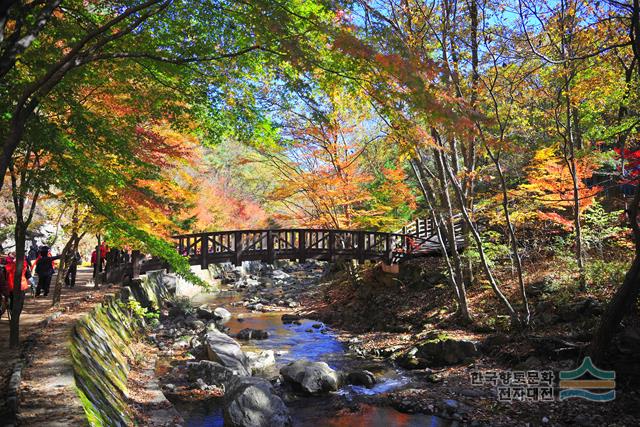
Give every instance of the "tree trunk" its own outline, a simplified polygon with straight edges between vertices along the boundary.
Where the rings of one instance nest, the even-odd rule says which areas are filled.
[[[622,284],[615,293],[601,318],[598,328],[593,337],[590,348],[590,353],[596,363],[602,361],[610,344],[616,329],[626,314],[637,300],[640,289],[640,227],[638,223],[638,213],[640,206],[640,183],[636,183],[636,187],[635,194],[628,212],[628,217],[629,225],[633,232],[635,243],[635,256],[632,264]]]
[[[20,343],[19,332],[19,323],[24,301],[24,293],[21,289],[22,285],[22,277],[24,265],[26,236],[26,225],[21,221],[17,221],[15,228],[16,254],[16,268],[13,286],[13,304],[11,312],[10,331],[10,346],[14,348],[18,347]]]
[[[512,324],[517,325],[521,323],[516,311],[513,308],[509,301],[500,289],[491,269],[483,247],[480,235],[467,210],[463,192],[461,187],[450,166],[445,162],[443,162],[443,167],[450,179],[454,192],[457,196],[460,208],[464,219],[468,225],[477,247],[480,257],[481,265],[494,292],[500,301],[505,307],[508,313],[511,318]]]
[[[514,262],[518,280],[519,288],[523,304],[524,315],[522,319],[523,325],[528,325],[530,321],[530,310],[525,286],[521,259],[518,247],[518,242],[513,224],[510,217],[508,192],[505,178],[501,166],[499,158],[495,155],[487,145],[487,152],[494,163],[497,171],[501,186],[502,194],[502,203],[503,211],[509,235],[509,240],[511,243],[512,258]]]
[[[455,275],[455,282],[457,287],[460,306],[460,310],[459,315],[463,321],[468,322],[472,320],[468,310],[468,304],[466,294],[465,276],[463,270],[462,261],[458,251],[455,230],[455,222],[452,204],[449,193],[449,181],[446,174],[443,157],[444,156],[440,149],[434,147],[433,151],[440,184],[440,196],[445,212],[445,220],[443,223],[447,236],[448,248],[452,258]],[[437,132],[434,128],[432,132],[435,141],[440,138]]]
[[[70,267],[72,259],[75,255],[75,249],[77,246],[77,241],[78,237],[74,230],[72,235],[66,244],[61,254],[57,276],[52,298],[52,305],[56,305],[60,303],[63,283]]]
[[[465,322],[471,322],[473,319],[469,309],[464,286],[460,287],[456,280],[456,275],[448,253],[448,249],[445,242],[444,233],[446,229],[444,217],[437,212],[433,189],[429,187],[422,178],[420,168],[415,165],[414,161],[410,161],[411,165],[421,190],[427,202],[430,213],[431,214],[442,253],[444,259],[447,267],[449,281],[455,294],[456,300],[459,305],[458,311],[461,319]]]
[[[640,257],[636,256],[620,287],[613,296],[601,318],[598,328],[595,333],[591,342],[590,353],[595,363],[602,362],[604,359],[616,329],[624,317],[629,311],[637,299],[640,288]]]

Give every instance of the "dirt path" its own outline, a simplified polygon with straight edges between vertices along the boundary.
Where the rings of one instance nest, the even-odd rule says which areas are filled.
[[[68,349],[73,324],[106,295],[114,292],[117,287],[95,289],[91,283],[91,270],[79,268],[76,287],[72,289],[63,289],[61,307],[52,308],[50,298],[34,298],[27,296],[21,319],[21,348],[25,346],[26,341],[34,341],[33,347],[28,351],[27,363],[22,372],[18,418],[18,425],[58,426],[83,425],[84,414],[76,394],[71,361]],[[7,317],[0,320],[0,356],[2,362],[2,401],[3,405],[0,409],[0,420],[6,420],[6,387],[13,368],[20,359],[22,349],[8,349],[9,327]],[[59,314],[44,327],[43,321]]]

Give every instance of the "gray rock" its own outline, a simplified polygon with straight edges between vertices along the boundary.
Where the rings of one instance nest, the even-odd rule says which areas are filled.
[[[238,332],[239,333],[235,336],[239,339],[246,340],[256,339],[257,340],[267,339],[269,337],[269,333],[267,331],[249,328],[245,328]]]
[[[332,391],[337,391],[339,386],[338,374],[324,362],[313,362],[302,360],[298,360],[287,365],[281,368],[280,373],[285,381],[290,384],[295,388],[309,394],[317,394]]]
[[[202,344],[198,338],[199,337],[193,337],[190,341],[190,345],[191,349],[194,349],[202,345]]]
[[[209,332],[207,331],[219,330],[219,325],[218,321],[210,321],[206,326],[206,331]]]
[[[375,385],[376,381],[374,374],[371,371],[364,370],[349,372],[346,377],[346,381],[348,384],[362,386],[369,388],[373,387]]]
[[[239,344],[233,339],[227,335],[217,330],[213,330],[206,333],[205,338],[205,346],[207,350],[207,355],[209,360],[220,363],[220,364],[233,370],[239,375],[247,376],[252,374],[248,368],[246,357],[242,351]]]
[[[428,364],[437,365],[450,365],[460,363],[469,358],[477,356],[478,352],[475,342],[465,340],[460,340],[448,338],[438,339],[428,340],[416,345],[416,357],[426,360]]]
[[[203,321],[195,319],[190,319],[186,321],[185,320],[185,325],[189,328],[193,330],[200,331],[205,329],[205,324]]]
[[[286,279],[290,277],[290,275],[286,273],[281,270],[274,270],[271,275],[274,279],[281,280]]]
[[[273,350],[266,350],[258,353],[254,352],[246,352],[247,362],[252,372],[258,371],[263,372],[275,366],[276,363],[275,358],[275,354]]]
[[[274,393],[272,385],[264,379],[256,377],[243,377],[234,382],[225,395],[224,425],[234,427],[287,427],[293,425],[288,410],[282,399]]]
[[[222,307],[217,307],[213,312],[215,318],[223,323],[224,323],[231,319],[231,313],[226,309]]]
[[[216,362],[205,360],[197,362],[187,362],[187,375],[190,381],[196,381],[200,378],[205,384],[220,387],[228,384],[234,377],[234,372],[230,369]]]

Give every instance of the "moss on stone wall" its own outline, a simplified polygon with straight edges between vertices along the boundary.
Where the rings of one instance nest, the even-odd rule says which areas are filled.
[[[135,424],[128,403],[127,378],[129,371],[128,361],[134,356],[129,345],[139,337],[146,327],[145,319],[129,307],[128,300],[135,299],[146,309],[157,309],[161,304],[175,289],[175,278],[155,271],[140,281],[122,289],[118,295],[107,298],[75,324],[70,350],[72,354],[77,392],[82,402],[89,423],[93,426],[127,426]]]

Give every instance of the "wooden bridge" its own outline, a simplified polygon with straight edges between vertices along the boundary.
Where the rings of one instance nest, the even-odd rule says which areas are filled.
[[[375,261],[381,260],[388,264],[395,264],[414,257],[437,256],[442,254],[442,248],[434,222],[430,219],[417,219],[395,233],[376,232],[357,230],[323,229],[273,229],[222,231],[185,234],[173,236],[176,241],[176,248],[179,253],[188,258],[191,265],[200,265],[204,270],[210,264],[230,262],[240,266],[243,261],[261,261],[267,263],[280,259],[297,260],[301,262],[308,259],[315,259],[328,261],[339,260],[356,260],[360,263],[370,260]],[[142,263],[141,272],[162,268],[162,261],[153,259]],[[456,250],[462,249],[461,222],[457,219],[455,224]],[[445,238],[445,248],[451,248]]]

